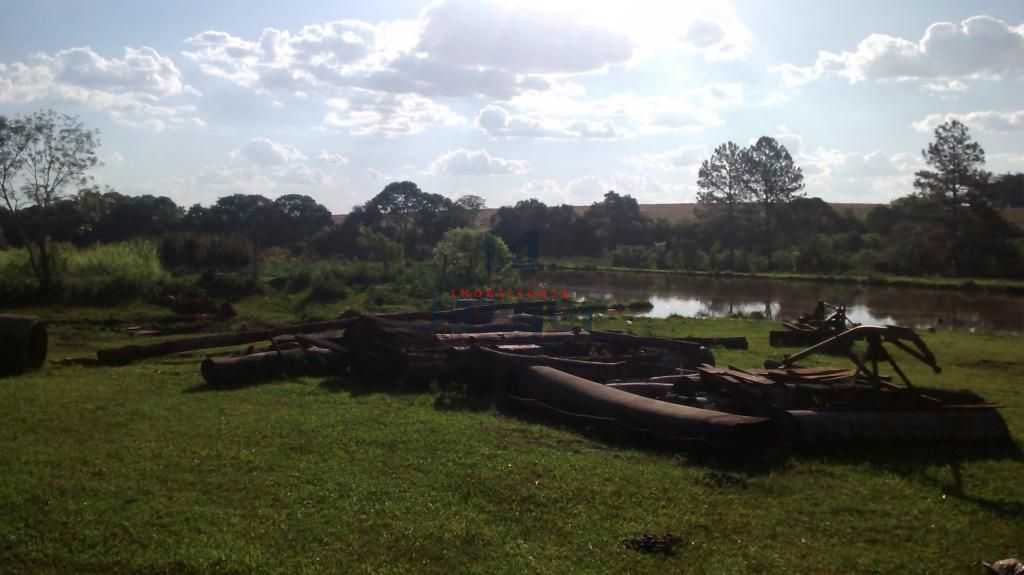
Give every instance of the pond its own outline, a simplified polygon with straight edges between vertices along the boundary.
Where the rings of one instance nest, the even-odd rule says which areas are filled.
[[[665,317],[674,314],[686,317],[723,317],[738,313],[747,315],[758,312],[770,319],[790,319],[811,311],[819,300],[846,305],[849,318],[860,323],[902,325],[919,329],[970,329],[1024,332],[1024,297],[1013,295],[897,287],[737,278],[721,278],[669,274],[542,270],[523,274],[532,285],[565,288],[578,300],[648,300],[655,306],[647,313],[638,315]]]

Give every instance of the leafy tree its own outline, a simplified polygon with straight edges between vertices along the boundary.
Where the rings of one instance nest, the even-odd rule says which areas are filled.
[[[586,246],[576,241],[574,237],[575,226],[580,223],[573,207],[568,205],[549,206],[534,198],[517,202],[514,206],[507,206],[499,208],[493,219],[493,232],[505,241],[517,255],[555,257],[574,255],[578,253],[586,253]]]
[[[330,211],[309,196],[296,194],[287,194],[271,200],[261,195],[249,194],[235,194],[219,198],[215,204],[207,208],[197,204],[190,208],[185,218],[185,228],[191,231],[209,233],[243,234],[262,247],[289,245],[311,236],[332,223]]]
[[[703,161],[699,169],[697,185],[700,190],[697,195],[697,203],[724,206],[726,213],[726,231],[725,238],[729,246],[730,254],[730,268],[734,268],[736,240],[738,236],[735,232],[735,213],[739,205],[749,200],[750,192],[743,180],[746,174],[744,160],[744,151],[732,141],[717,146],[710,158]]]
[[[90,191],[80,191],[77,200],[84,224],[89,226],[88,220],[93,219],[87,238],[105,242],[120,241],[140,236],[155,236],[174,231],[178,226],[184,213],[169,197],[148,195],[138,196],[128,196],[112,191],[103,194],[101,199],[92,197]],[[88,210],[90,200],[101,200],[92,206],[103,209],[103,212],[90,214]]]
[[[209,209],[209,223],[213,229],[203,231],[230,233],[240,233],[255,239],[263,225],[267,222],[274,210],[274,205],[273,201],[261,195],[253,194],[233,194],[219,198]]]
[[[413,181],[391,182],[378,194],[364,205],[364,213],[372,216],[374,227],[400,242],[407,254],[419,255],[424,253],[429,256],[429,247],[437,242],[449,228],[471,225],[470,216],[467,210],[441,195],[423,192]]]
[[[774,219],[777,206],[787,203],[803,195],[800,191],[804,188],[802,171],[794,162],[787,149],[773,138],[768,136],[763,136],[743,153],[745,175],[743,179],[750,197],[761,205],[764,222],[764,232],[763,245],[768,261],[769,270],[774,268]]]
[[[466,228],[456,228],[447,231],[442,239],[438,242],[433,251],[433,261],[447,287],[473,287],[488,282],[497,276],[504,275],[512,260],[512,255],[504,241],[489,231]]]
[[[603,200],[592,204],[584,214],[582,219],[590,226],[598,238],[603,252],[608,252],[618,245],[637,244],[645,243],[646,239],[645,235],[646,227],[651,221],[640,212],[638,202],[629,195],[621,195],[613,191],[605,192]]]
[[[967,127],[958,120],[952,120],[939,125],[935,130],[935,139],[922,153],[926,163],[934,169],[916,172],[914,185],[922,196],[933,200],[944,206],[948,212],[947,222],[951,240],[953,272],[957,277],[961,275],[963,264],[961,237],[961,214],[965,207],[980,204],[986,201],[983,191],[988,180],[988,173],[983,170],[985,159],[984,151],[978,143],[972,141]]]
[[[46,218],[63,197],[65,188],[70,185],[83,185],[90,179],[89,170],[101,164],[95,150],[99,146],[98,131],[88,130],[76,118],[49,110],[43,110],[27,117],[0,121],[0,195],[15,225],[20,225],[31,268],[43,295],[51,293],[56,277],[56,248],[52,243]],[[32,207],[33,226],[25,226],[18,214],[25,207]]]
[[[1024,173],[1009,173],[1001,175],[993,180],[988,194],[995,205],[1002,208],[1009,207],[1024,207]]]
[[[33,134],[28,119],[24,118],[9,119],[0,115],[0,196],[8,213],[12,215],[18,212],[22,205],[23,199],[19,192],[18,186],[26,161],[28,149],[33,140]]]
[[[469,217],[469,225],[475,224],[476,219],[480,211],[486,207],[485,199],[477,195],[468,194],[460,197],[454,202],[455,206],[459,207],[467,212]]]
[[[295,243],[311,236],[326,226],[331,225],[332,221],[330,211],[309,196],[296,194],[289,194],[278,197],[274,202],[275,212],[270,216],[271,222],[268,232],[273,235],[272,239],[268,238],[264,245],[286,245]]]
[[[376,196],[367,203],[367,207],[380,214],[385,225],[395,230],[397,238],[407,250],[415,247],[415,234],[416,214],[424,209],[424,193],[413,181],[391,182]]]

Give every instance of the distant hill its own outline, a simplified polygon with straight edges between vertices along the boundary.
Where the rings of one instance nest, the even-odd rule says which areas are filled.
[[[674,203],[672,204],[643,204],[639,205],[641,213],[652,219],[663,219],[673,223],[689,221],[695,218],[698,204],[694,203]],[[840,203],[831,205],[841,213],[850,210],[856,218],[864,218],[869,210],[879,204],[866,204]],[[497,208],[484,208],[478,215],[476,222],[477,227],[488,227],[490,223],[490,217],[497,213]],[[581,216],[589,206],[574,206],[574,210]]]
[[[688,221],[694,219],[697,203],[674,203],[672,204],[640,204],[640,212],[653,219],[664,219],[672,223]],[[832,207],[840,213],[849,213],[862,220],[871,209],[880,204],[856,203],[832,203]],[[490,227],[490,220],[497,212],[498,208],[484,208],[479,212],[475,223],[476,227],[483,228]],[[1024,207],[1004,209],[1004,215],[1009,221],[1024,227]],[[332,215],[335,225],[343,222],[346,216],[345,214]],[[574,206],[575,211],[582,215],[589,206]]]

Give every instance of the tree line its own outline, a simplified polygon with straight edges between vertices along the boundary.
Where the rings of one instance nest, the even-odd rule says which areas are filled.
[[[490,221],[489,231],[521,258],[588,258],[628,267],[710,271],[838,273],[849,272],[924,275],[1023,277],[1021,229],[1002,218],[1001,208],[1024,206],[1024,173],[995,176],[984,170],[984,152],[961,123],[954,120],[937,127],[934,140],[922,153],[928,168],[917,173],[914,193],[873,209],[863,218],[839,212],[819,198],[805,198],[803,173],[783,144],[765,135],[747,148],[724,142],[699,166],[697,218],[676,223],[644,216],[635,198],[612,191],[580,212],[570,205],[549,206],[534,198],[499,208]],[[90,185],[89,171],[98,165],[99,135],[71,117],[46,110],[30,116],[0,120],[0,246],[26,247],[39,285],[44,291],[52,282],[54,252],[62,244],[86,245],[160,236],[166,261],[214,264],[247,260],[239,254],[284,247],[299,255],[391,262],[436,258],[434,247],[450,230],[474,227],[484,200],[472,194],[455,199],[421,190],[413,181],[393,182],[334,226],[329,211],[309,196],[291,194],[272,199],[256,194],[230,194],[207,206],[182,207],[166,196],[131,196]],[[189,235],[238,238],[249,247],[233,249],[231,257],[202,259],[195,254],[229,244],[220,240],[200,245]]]

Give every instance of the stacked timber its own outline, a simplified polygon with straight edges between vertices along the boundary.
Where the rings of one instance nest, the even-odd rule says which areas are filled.
[[[620,354],[645,349],[653,349],[677,354],[673,356],[678,362],[677,367],[688,369],[707,364],[714,365],[714,356],[708,348],[696,342],[653,336],[641,336],[609,331],[595,331],[589,332],[594,341],[603,344],[612,354]]]
[[[425,383],[444,376],[446,372],[446,356],[442,348],[435,343],[434,336],[437,326],[430,322],[399,321],[369,317],[361,317],[345,330],[342,342],[351,352],[351,365],[353,372],[361,375],[386,378],[414,383]]]

